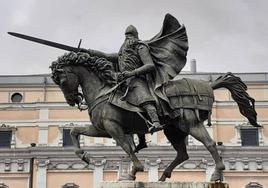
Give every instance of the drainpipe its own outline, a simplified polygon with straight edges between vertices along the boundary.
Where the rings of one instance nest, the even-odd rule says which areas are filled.
[[[34,168],[34,157],[31,157],[30,161],[30,165],[29,169],[30,173],[29,182],[29,188],[33,188],[33,182]],[[32,148],[36,146],[36,144],[35,143],[31,143],[31,146]]]

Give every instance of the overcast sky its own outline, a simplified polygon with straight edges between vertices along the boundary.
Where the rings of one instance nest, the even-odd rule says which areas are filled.
[[[189,42],[188,61],[194,57],[197,61],[197,70],[203,72],[268,72],[268,0],[262,0],[145,0],[51,0],[0,0],[0,58],[1,64],[0,75],[17,74],[37,74],[50,73],[49,64],[59,56],[65,53],[64,51],[30,42],[13,37],[7,34],[9,30],[70,45],[77,46],[80,38],[83,39],[81,47],[101,50],[105,52],[117,52],[124,39],[124,30],[130,23],[137,27],[141,39],[146,40],[151,38],[160,31],[165,14],[170,13],[186,26]],[[188,64],[183,70],[189,70]]]

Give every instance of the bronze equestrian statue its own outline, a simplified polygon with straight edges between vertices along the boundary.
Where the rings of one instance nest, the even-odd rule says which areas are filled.
[[[151,133],[163,129],[165,135],[173,147],[178,152],[174,160],[164,171],[159,180],[164,181],[171,176],[173,169],[178,165],[189,158],[184,140],[189,135],[202,142],[211,154],[216,165],[210,181],[221,181],[225,167],[214,142],[209,135],[203,123],[207,119],[209,124],[214,100],[213,90],[224,87],[230,91],[232,97],[237,103],[241,114],[245,116],[253,126],[259,127],[253,99],[246,93],[247,87],[239,78],[230,73],[225,74],[211,83],[206,81],[189,79],[173,80],[185,65],[188,46],[188,41],[185,28],[172,15],[166,14],[161,32],[149,41],[140,41],[135,26],[129,26],[126,31],[126,39],[118,54],[106,54],[102,52],[71,47],[23,35],[17,36],[22,38],[63,49],[73,51],[58,58],[51,66],[53,80],[61,89],[68,104],[72,106],[77,104],[80,109],[83,103],[87,105],[92,124],[86,127],[76,127],[70,132],[75,148],[75,153],[85,162],[90,163],[90,154],[80,148],[79,141],[79,135],[113,138],[131,158],[133,166],[129,179],[134,180],[136,173],[145,170],[132,148],[130,141],[126,138],[126,134],[139,134],[141,144],[145,142],[144,134]],[[78,91],[80,85],[82,93]],[[19,34],[9,33],[15,35]]]

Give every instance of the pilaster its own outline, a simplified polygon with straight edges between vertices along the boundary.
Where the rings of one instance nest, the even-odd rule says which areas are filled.
[[[105,157],[100,157],[102,158],[94,158],[92,162],[93,162],[94,167],[93,178],[93,183],[94,181],[93,186],[95,188],[101,188],[101,183],[103,180],[103,172],[104,166],[106,163],[106,159],[103,158]]]
[[[51,162],[47,159],[37,159],[36,164],[37,168],[36,173],[36,187],[41,188],[47,188],[47,170],[48,164]]]
[[[152,159],[146,159],[145,161],[148,166],[148,178],[149,182],[157,182],[158,180],[158,172],[159,164],[161,163],[161,159],[159,158],[155,159],[156,158]]]

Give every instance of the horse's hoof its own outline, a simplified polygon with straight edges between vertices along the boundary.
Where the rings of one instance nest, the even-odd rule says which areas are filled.
[[[135,163],[133,166],[133,167],[132,171],[135,172],[143,172],[144,170],[144,166],[140,163]],[[133,174],[135,174],[134,172]]]
[[[165,182],[165,181],[167,177],[163,174],[159,179],[158,181]]]
[[[88,164],[92,163],[91,162],[90,155],[89,156],[88,152],[84,152],[82,156],[81,157],[82,160]]]
[[[215,170],[211,177],[211,181],[214,182],[218,182],[216,181],[222,182],[223,180],[223,174],[222,170]]]
[[[136,172],[144,172],[144,166],[142,165],[138,165],[140,166],[135,167]]]
[[[75,154],[79,156],[79,155],[83,155],[84,154],[84,150],[80,149],[76,149],[75,152]]]
[[[221,164],[216,165],[216,168],[219,170],[225,170],[225,165],[223,163],[219,163]]]

